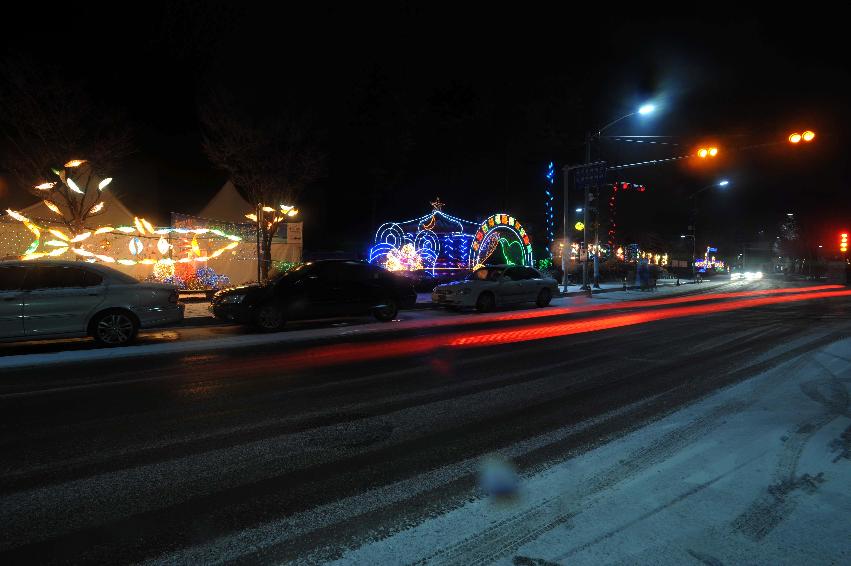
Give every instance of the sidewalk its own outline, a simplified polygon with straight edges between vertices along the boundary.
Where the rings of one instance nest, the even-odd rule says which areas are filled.
[[[600,289],[592,288],[593,294],[624,290],[624,281],[608,281],[600,284]],[[581,290],[581,285],[571,283],[565,291],[563,285],[558,285],[562,291],[561,296],[567,296],[580,295],[587,294],[587,291]],[[677,286],[677,278],[672,279],[667,279],[657,280],[656,287],[660,287]],[[634,284],[634,282],[627,281],[626,286],[628,290],[640,290],[639,286]],[[687,285],[691,286],[695,284],[694,280],[679,279],[680,286]],[[712,280],[705,280],[699,285],[704,285],[712,283],[717,284],[720,280],[710,281]]]

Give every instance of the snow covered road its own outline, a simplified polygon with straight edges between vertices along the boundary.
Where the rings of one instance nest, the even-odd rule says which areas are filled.
[[[346,553],[336,564],[389,564],[393,563],[546,565],[551,564],[851,564],[851,422],[851,338],[792,358],[780,365],[578,457],[522,478],[517,494],[508,500],[483,495],[462,507],[430,519],[413,528]]]

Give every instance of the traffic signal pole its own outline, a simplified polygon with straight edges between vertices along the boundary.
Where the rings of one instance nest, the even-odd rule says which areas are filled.
[[[569,251],[569,242],[568,238],[569,228],[569,180],[571,168],[566,165],[562,168],[564,180],[563,222],[563,246],[561,250],[562,254],[562,266],[564,291],[567,292],[568,280],[568,266],[567,255]]]
[[[583,221],[583,245],[585,249],[585,255],[582,264],[582,289],[585,290],[591,289],[587,282],[588,239],[587,235],[588,225],[588,214],[589,192],[588,184],[586,182],[584,190]],[[592,136],[591,132],[587,132],[585,142],[585,164],[588,165],[591,163],[591,142]],[[580,254],[582,248],[580,246]]]

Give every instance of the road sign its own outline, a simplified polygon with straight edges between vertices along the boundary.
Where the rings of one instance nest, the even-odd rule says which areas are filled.
[[[600,161],[585,165],[575,167],[575,175],[574,179],[576,188],[581,189],[599,187],[604,184],[607,170],[605,161]]]

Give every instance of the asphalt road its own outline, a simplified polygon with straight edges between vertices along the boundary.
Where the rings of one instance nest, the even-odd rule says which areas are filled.
[[[517,317],[497,323],[421,329],[335,341],[78,364],[4,371],[0,383],[0,534],[1,563],[128,563],[149,560],[176,563],[207,563],[218,560],[252,563],[321,562],[339,556],[340,550],[389,533],[456,506],[478,493],[478,462],[491,451],[513,445],[513,464],[523,473],[547,467],[797,355],[851,334],[851,296],[751,305],[746,309],[677,311],[681,306],[630,307],[538,318]],[[785,283],[767,282],[723,291],[788,287]],[[729,301],[715,299],[690,305],[722,305]]]

